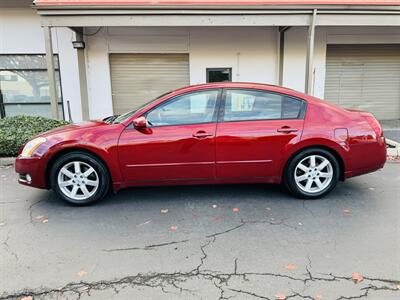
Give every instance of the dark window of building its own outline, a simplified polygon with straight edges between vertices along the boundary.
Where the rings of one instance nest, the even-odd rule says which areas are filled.
[[[232,68],[208,68],[206,69],[207,83],[218,82],[231,82],[232,80]]]
[[[28,54],[22,55],[0,55],[0,115],[2,119],[7,116],[24,115],[29,115],[51,117],[51,112],[49,88],[45,55],[41,54],[38,55]],[[59,68],[58,56],[54,55],[55,67],[57,96],[59,107],[60,117],[63,117],[62,95],[61,88],[61,82]]]
[[[261,120],[293,119],[297,119],[301,117],[301,113],[303,105],[303,101],[292,98],[285,95],[254,90],[228,89],[226,92],[225,100],[224,121]]]

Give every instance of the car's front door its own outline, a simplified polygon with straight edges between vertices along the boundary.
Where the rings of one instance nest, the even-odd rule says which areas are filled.
[[[223,95],[222,112],[217,126],[216,141],[216,175],[218,179],[247,178],[269,178],[274,179],[281,154],[290,143],[295,143],[301,136],[305,106],[305,102],[301,100],[284,95],[266,91],[234,89],[226,89]]]
[[[132,126],[128,126],[121,135],[118,148],[121,168],[125,179],[129,182],[139,181],[143,182],[175,180],[207,180],[215,178],[215,143],[216,121],[216,109],[221,90],[213,89],[188,93],[169,99],[144,114],[148,123],[147,129],[136,129]]]

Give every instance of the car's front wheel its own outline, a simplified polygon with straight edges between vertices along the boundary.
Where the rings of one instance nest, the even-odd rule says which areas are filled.
[[[66,202],[77,205],[87,205],[103,198],[108,192],[110,185],[110,180],[107,169],[101,161],[94,156],[84,152],[75,151],[75,152],[68,153],[57,159],[57,160],[52,167],[50,176],[52,188],[57,195]]]
[[[336,185],[339,180],[340,174],[340,167],[336,157],[324,149],[312,148],[303,151],[294,156],[289,163],[285,171],[285,183],[290,192],[302,198],[306,198],[310,199],[314,198],[318,198],[330,192]]]

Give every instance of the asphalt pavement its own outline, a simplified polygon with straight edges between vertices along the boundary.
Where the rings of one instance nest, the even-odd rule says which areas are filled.
[[[108,197],[103,201],[89,207],[72,207],[58,200],[52,191],[33,189],[16,184],[16,175],[12,167],[0,167],[0,299],[261,299],[380,299],[400,300],[400,163],[394,161],[386,164],[383,170],[339,183],[336,189],[324,199],[305,201],[293,198],[279,185],[236,185],[132,188]]]

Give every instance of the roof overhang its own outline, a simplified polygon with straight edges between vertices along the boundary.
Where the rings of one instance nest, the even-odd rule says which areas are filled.
[[[197,0],[193,1],[183,0],[139,0],[135,1],[127,0],[108,1],[104,0],[62,0],[58,1],[52,0],[36,0],[34,6],[41,17],[42,25],[46,26],[75,27],[104,26],[308,26],[314,9],[318,10],[317,26],[400,26],[400,0],[377,0],[373,1],[349,0],[338,0],[334,1],[320,0],[219,0],[215,1],[207,0]]]

